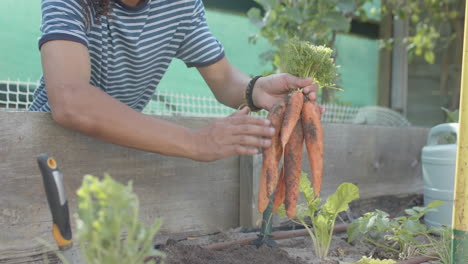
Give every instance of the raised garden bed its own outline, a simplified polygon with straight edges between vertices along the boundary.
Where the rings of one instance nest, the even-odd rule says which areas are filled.
[[[270,248],[263,246],[259,248],[249,244],[245,245],[232,245],[220,250],[206,249],[207,245],[213,245],[219,243],[231,241],[238,241],[248,238],[255,238],[256,234],[255,230],[249,230],[242,228],[238,228],[202,236],[177,237],[173,236],[159,236],[157,240],[158,248],[167,254],[165,264],[180,264],[184,263],[197,264],[230,264],[253,263],[274,263],[295,264],[352,263],[358,261],[364,256],[370,256],[383,259],[388,258],[389,254],[379,248],[358,241],[348,244],[346,232],[334,233],[328,259],[324,261],[315,257],[311,240],[308,235],[276,240],[279,248]],[[350,218],[356,218],[364,213],[378,209],[387,211],[393,217],[404,214],[405,209],[422,204],[422,196],[415,194],[402,196],[385,196],[377,198],[356,201],[352,203],[347,213],[342,213],[337,221],[338,229],[342,223],[349,223]],[[287,222],[275,228],[279,230],[283,230],[300,227]],[[438,263],[432,261],[418,263]]]

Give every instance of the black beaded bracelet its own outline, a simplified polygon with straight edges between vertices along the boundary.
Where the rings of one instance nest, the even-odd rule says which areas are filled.
[[[260,111],[262,109],[254,105],[253,100],[253,96],[252,98],[253,93],[253,89],[257,80],[261,77],[264,77],[260,75],[254,77],[250,80],[248,85],[246,89],[245,96],[246,102],[251,111],[256,112]]]

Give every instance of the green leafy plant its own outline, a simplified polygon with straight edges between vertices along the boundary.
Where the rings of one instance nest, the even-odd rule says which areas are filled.
[[[321,198],[315,198],[313,189],[306,173],[302,173],[300,181],[300,191],[306,200],[306,204],[299,204],[297,207],[296,217],[299,221],[307,230],[312,240],[316,256],[323,259],[323,258],[327,257],[332,238],[335,221],[339,213],[348,210],[348,204],[359,197],[359,191],[358,187],[350,183],[344,183],[339,186],[334,194],[328,197],[325,203],[321,205]],[[284,206],[281,206],[278,211],[279,216],[285,216],[286,214]],[[311,218],[311,227],[306,222],[307,217]]]
[[[259,37],[263,37],[272,45],[272,49],[260,55],[263,60],[272,63],[274,67],[278,68],[280,61],[279,56],[280,48],[292,38],[297,38],[302,41],[307,41],[317,45],[324,45],[333,49],[335,48],[336,37],[340,33],[346,33],[350,31],[351,19],[356,18],[364,20],[367,16],[363,5],[373,0],[254,0],[261,6],[262,10],[258,8],[251,8],[247,14],[251,22],[259,28],[259,32],[249,37],[249,43],[256,43]],[[328,102],[329,98],[329,94],[326,90],[322,90],[322,102]],[[333,57],[336,59],[337,53],[333,53]]]
[[[429,234],[423,234],[432,246],[433,247],[428,247],[423,249],[421,254],[427,256],[435,257],[439,263],[444,264],[451,264],[452,250],[451,251],[452,241],[452,229],[446,226],[442,226],[433,229],[433,232],[436,236]]]
[[[282,72],[286,72],[296,76],[305,78],[308,77],[312,77],[319,86],[321,88],[335,88],[335,82],[338,76],[337,72],[337,68],[332,57],[333,50],[325,46],[319,46],[313,45],[309,42],[300,40],[296,38],[292,38],[281,47],[279,61],[279,67]]]
[[[420,222],[421,217],[425,214],[436,210],[436,207],[444,204],[440,201],[434,201],[426,207],[415,207],[405,210],[406,216],[402,216],[394,218],[389,218],[389,214],[383,211],[379,210],[367,213],[352,222],[347,229],[348,239],[350,243],[359,238],[366,242],[383,249],[388,252],[393,253],[395,257],[404,259],[412,256],[421,254],[426,248],[432,248],[435,246],[431,243],[425,243],[418,240],[417,237],[420,236],[428,237],[430,234],[437,233],[437,230],[429,230],[425,225]]]
[[[452,99],[445,104],[451,109],[459,108],[460,86],[461,80],[460,69],[462,62],[464,27],[464,9],[466,0],[386,0],[382,2],[382,14],[392,18],[394,22],[398,21],[409,26],[407,36],[400,40],[396,40],[392,38],[382,40],[383,47],[391,48],[395,44],[399,44],[405,46],[409,56],[410,60],[420,57],[430,64],[436,63],[440,64],[440,92],[442,96]],[[454,72],[459,72],[452,77],[450,75]],[[453,79],[454,83],[452,84],[449,79]]]
[[[398,0],[386,0],[385,4],[382,9],[383,14],[391,14],[397,20],[409,21],[410,29],[408,37],[404,39],[404,43],[407,45],[410,56],[422,56],[427,62],[431,64],[435,62],[435,52],[437,47],[447,49],[456,36],[459,30],[457,23],[460,23],[460,19],[463,14],[461,11],[465,0],[408,0],[404,1]]]
[[[145,227],[139,220],[139,202],[137,196],[133,193],[131,182],[126,186],[114,181],[109,175],[105,175],[102,181],[97,178],[90,175],[85,175],[82,185],[77,192],[78,202],[77,238],[80,245],[84,260],[89,264],[140,263],[144,263],[146,257],[163,257],[163,253],[156,250],[153,246],[153,238],[158,231],[161,225],[161,221],[157,220],[149,227]]]

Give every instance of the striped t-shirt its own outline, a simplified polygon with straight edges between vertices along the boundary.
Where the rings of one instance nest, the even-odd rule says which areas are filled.
[[[174,57],[183,60],[188,67],[201,67],[215,63],[224,57],[224,51],[222,46],[210,32],[206,23],[204,7],[201,0],[145,0],[136,7],[126,5],[120,0],[113,0],[111,11],[108,16],[101,16],[97,24],[92,16],[88,24],[80,0],[42,0],[42,23],[41,27],[42,35],[39,41],[39,48],[46,42],[52,40],[67,40],[79,42],[87,47],[90,55],[91,65],[91,77],[90,84],[98,88],[134,109],[140,111],[147,105],[163,75]],[[35,93],[31,111],[50,111],[44,79],[41,77],[39,86]]]

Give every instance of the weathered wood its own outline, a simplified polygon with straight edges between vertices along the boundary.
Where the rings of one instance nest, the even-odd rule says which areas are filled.
[[[360,188],[360,197],[364,199],[387,195],[398,195],[416,193],[422,193],[422,175],[420,161],[420,151],[425,144],[428,128],[409,127],[401,128],[392,127],[330,124],[324,124],[324,170],[321,197],[327,197],[332,194],[341,183],[348,182],[355,184]],[[240,190],[246,200],[251,198],[250,207],[256,209],[259,170],[254,168],[261,168],[262,158],[253,160],[254,164],[247,167],[253,168],[251,173],[246,173],[245,179],[253,179],[254,183],[245,184],[240,187],[252,188],[248,190]],[[256,221],[261,217],[256,210],[247,211],[240,223],[245,227],[257,227]],[[310,167],[308,159],[304,156],[302,166],[303,170],[310,175]],[[249,206],[248,202],[243,202],[240,207]],[[303,154],[308,155],[304,147]]]
[[[76,203],[75,190],[80,186],[83,175],[88,174],[99,176],[108,173],[119,182],[126,183],[131,180],[141,203],[141,218],[146,224],[162,217],[164,221],[161,233],[173,233],[193,231],[212,231],[239,226],[239,157],[233,157],[210,163],[195,162],[187,159],[170,157],[144,152],[99,141],[61,127],[55,124],[48,113],[12,112],[0,111],[0,196],[0,263],[12,263],[21,256],[28,258],[43,251],[44,247],[33,239],[40,238],[54,245],[51,235],[51,217],[43,188],[41,176],[35,159],[38,154],[45,152],[55,157],[64,176],[64,183],[69,197],[71,213],[75,213]],[[170,121],[193,128],[197,128],[205,125],[211,120],[205,119],[171,118]]]
[[[324,129],[325,146],[324,151],[324,170],[322,192],[324,197],[334,192],[339,185],[344,182],[350,182],[356,184],[360,189],[360,198],[368,198],[383,195],[394,195],[412,193],[422,193],[423,184],[420,160],[420,152],[426,141],[428,128],[409,127],[401,128],[395,127],[325,124]],[[302,166],[308,174],[311,170],[304,161]]]
[[[261,171],[262,161],[262,156],[263,155],[259,154],[254,156],[240,156],[240,204],[239,208],[240,212],[239,218],[240,226],[247,227],[251,227],[258,226],[261,221],[261,216],[258,212],[257,206],[258,196],[259,180]]]

